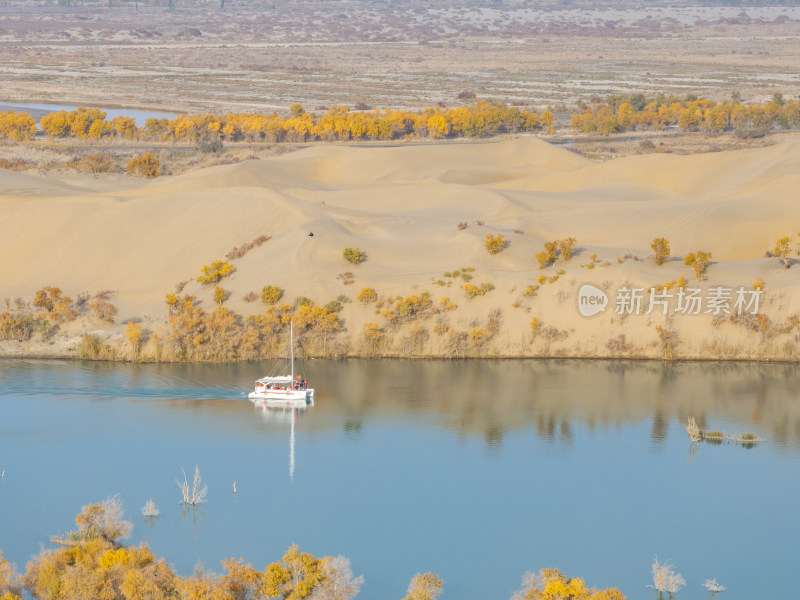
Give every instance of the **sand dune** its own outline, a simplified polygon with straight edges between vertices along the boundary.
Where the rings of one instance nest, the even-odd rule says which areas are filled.
[[[518,347],[533,314],[569,333],[568,352],[603,353],[608,338],[626,331],[646,352],[654,352],[654,319],[612,326],[612,314],[586,321],[576,314],[576,284],[596,281],[611,292],[624,283],[648,286],[693,273],[677,259],[658,269],[648,258],[653,237],[668,237],[675,257],[701,248],[714,254],[707,284],[749,286],[758,275],[767,279],[778,321],[800,308],[795,269],[786,270],[778,259],[763,258],[777,237],[800,232],[800,140],[762,149],[688,156],[653,154],[595,163],[532,137],[497,142],[386,147],[314,146],[278,158],[227,165],[97,192],[58,179],[0,170],[0,260],[4,266],[0,292],[3,297],[29,297],[43,285],[58,285],[69,294],[114,289],[122,320],[147,314],[156,320],[163,318],[163,297],[180,281],[191,280],[185,289],[209,303],[210,291],[193,281],[202,265],[223,257],[233,247],[264,234],[272,238],[234,263],[237,273],[222,284],[233,293],[228,305],[245,314],[264,309],[240,298],[268,284],[281,285],[289,299],[302,294],[322,303],[343,294],[353,297],[361,286],[370,285],[387,297],[425,291],[458,299],[459,309],[448,316],[454,326],[467,328],[495,307],[504,310],[504,330],[497,336],[498,348]],[[570,261],[540,271],[534,257],[546,240],[576,236],[579,253]],[[482,298],[467,301],[458,283],[445,281],[444,272],[473,266],[475,282],[492,282],[497,288]],[[364,322],[381,320],[373,311],[352,304],[341,315],[354,340]],[[491,257],[481,245],[487,233],[503,233],[510,243],[504,251]],[[536,299],[521,292],[542,275],[553,276],[559,268],[566,272],[555,283],[543,285]],[[365,250],[369,260],[355,267],[344,262],[341,249],[352,246]],[[696,318],[690,343],[700,344],[708,324]],[[345,287],[339,273],[353,271],[356,283]],[[743,331],[726,331],[726,343],[738,343]],[[616,261],[628,252],[644,260]],[[590,254],[598,254],[596,268],[587,267]]]

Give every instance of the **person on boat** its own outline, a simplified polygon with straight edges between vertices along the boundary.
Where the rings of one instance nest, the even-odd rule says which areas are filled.
[[[302,382],[302,389],[307,389],[307,385],[308,385],[307,379],[304,379]]]

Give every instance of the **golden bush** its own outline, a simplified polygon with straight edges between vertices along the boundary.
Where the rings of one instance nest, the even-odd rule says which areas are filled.
[[[361,303],[366,304],[378,301],[377,300],[377,294],[375,290],[370,287],[363,287],[360,291],[356,297]]]
[[[654,258],[656,265],[662,265],[670,257],[670,246],[668,240],[662,237],[653,240],[650,246],[654,253]]]
[[[497,254],[505,248],[506,241],[505,240],[504,235],[500,234],[496,235],[491,234],[487,234],[484,242],[484,246],[490,254]]]
[[[153,178],[160,176],[160,162],[151,152],[145,152],[127,163],[127,170],[130,174],[141,177]]]
[[[204,265],[201,270],[201,274],[196,278],[196,282],[206,285],[219,283],[224,278],[229,276],[237,270],[227,262],[218,260],[210,264],[212,265]]]

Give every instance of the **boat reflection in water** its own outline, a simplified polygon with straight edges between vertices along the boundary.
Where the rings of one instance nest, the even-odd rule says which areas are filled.
[[[289,407],[275,407],[266,405],[256,406],[261,413],[264,420],[269,423],[283,425],[289,424],[290,428],[290,442],[289,465],[289,471],[290,479],[294,479],[295,465],[295,425],[300,419],[302,414],[306,412],[307,408]]]

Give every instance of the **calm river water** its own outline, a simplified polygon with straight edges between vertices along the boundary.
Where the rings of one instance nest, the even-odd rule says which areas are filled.
[[[37,123],[37,129],[42,116],[63,110],[70,111],[77,109],[77,105],[54,104],[40,103],[22,103],[0,102],[0,112],[27,112]],[[129,108],[109,108],[97,107],[106,112],[106,120],[111,120],[116,117],[121,116],[133,117],[137,126],[143,127],[148,118],[162,118],[173,119],[179,114],[175,113]],[[85,106],[89,108],[95,107],[90,104]]]
[[[400,599],[415,572],[434,571],[445,579],[444,599],[489,600],[510,598],[525,572],[553,566],[596,587],[618,586],[629,599],[652,599],[650,567],[653,557],[673,560],[687,582],[678,599],[707,599],[702,582],[711,577],[727,586],[726,600],[790,597],[796,593],[796,570],[800,561],[800,368],[784,365],[728,363],[674,363],[607,361],[308,361],[302,366],[316,392],[316,406],[303,413],[262,412],[245,399],[253,380],[271,369],[267,364],[199,365],[134,365],[55,361],[0,360],[0,543],[0,549],[21,569],[51,535],[72,529],[81,506],[119,493],[134,527],[131,543],[146,541],[181,574],[189,574],[198,561],[216,572],[223,557],[240,556],[259,568],[279,558],[292,543],[316,555],[345,555],[366,579],[359,600]],[[757,433],[764,441],[750,450],[734,444],[691,444],[683,428],[688,415],[709,429]],[[175,480],[197,464],[209,487],[209,502],[193,513],[183,513]],[[152,497],[163,514],[152,525],[145,522],[139,509]]]

